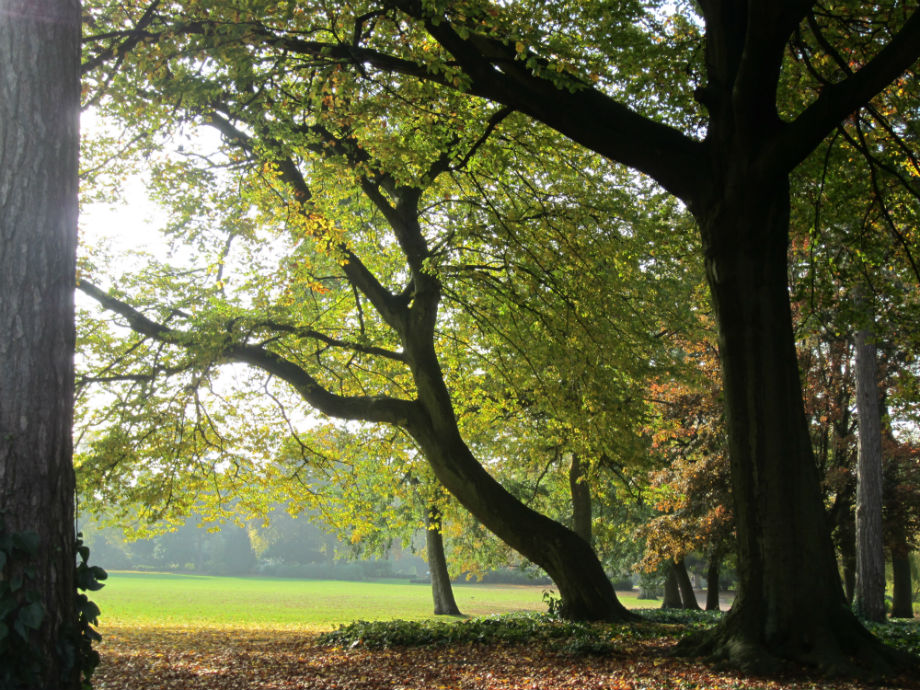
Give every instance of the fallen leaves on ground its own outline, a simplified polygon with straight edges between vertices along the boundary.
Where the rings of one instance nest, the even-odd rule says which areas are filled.
[[[867,686],[853,681],[826,682],[797,678],[774,679],[742,676],[715,669],[697,660],[667,656],[677,640],[673,638],[630,639],[606,655],[572,655],[554,648],[551,641],[534,644],[469,644],[372,650],[318,645],[316,634],[291,631],[109,628],[100,647],[102,662],[93,679],[96,690],[300,689],[335,690],[509,690],[640,690],[664,688],[676,690],[714,690],[756,688],[765,690],[830,688],[853,690]],[[920,683],[905,680],[879,688],[920,688]]]

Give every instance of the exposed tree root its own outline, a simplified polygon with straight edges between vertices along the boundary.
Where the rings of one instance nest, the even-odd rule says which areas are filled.
[[[793,634],[783,635],[776,634],[768,638],[752,625],[744,625],[740,616],[730,613],[717,629],[686,638],[678,646],[677,655],[703,657],[720,667],[736,669],[746,674],[775,676],[780,674],[807,672],[829,677],[854,677],[873,682],[904,676],[920,677],[920,659],[900,650],[889,647],[866,630],[849,610],[843,609],[827,617],[823,625],[811,620],[803,620],[801,628]]]

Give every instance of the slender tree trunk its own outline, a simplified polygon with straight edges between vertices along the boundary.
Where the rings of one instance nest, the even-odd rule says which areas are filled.
[[[706,611],[717,611],[721,609],[720,602],[720,586],[719,582],[721,557],[714,552],[710,557],[707,572],[707,588]]]
[[[573,452],[569,475],[569,480],[573,511],[573,531],[584,539],[588,544],[592,544],[592,502],[590,489],[584,467],[578,454]]]
[[[79,670],[73,662],[72,629],[75,625],[74,556],[74,484],[72,452],[75,251],[77,234],[77,170],[80,79],[80,6],[75,0],[3,0],[0,10],[0,516],[5,531],[15,533],[34,532],[38,538],[38,551],[31,562],[6,562],[6,575],[34,567],[34,579],[26,579],[24,588],[38,592],[44,611],[39,627],[30,634],[30,647],[38,658],[38,676],[24,685],[30,689],[79,688]],[[2,672],[16,672],[4,657]],[[12,661],[20,666],[30,661],[22,656]]]
[[[841,533],[840,546],[842,569],[842,576],[845,596],[847,603],[852,604],[855,594],[856,574],[855,528],[853,516],[850,514],[846,514],[842,517],[846,524],[846,530]]]
[[[666,567],[667,569],[664,586],[664,594],[661,609],[681,609],[683,605],[675,564],[669,561]]]
[[[881,646],[859,623],[846,606],[821,498],[819,480],[804,412],[787,288],[787,250],[789,219],[788,179],[783,175],[767,176],[737,151],[731,156],[721,151],[713,157],[728,168],[717,171],[712,201],[693,209],[702,230],[707,274],[718,322],[737,536],[739,592],[731,611],[704,649],[748,671],[781,668],[787,660],[797,660],[831,670],[849,668],[852,658],[863,655],[874,664],[883,654]]]
[[[682,557],[673,567],[676,577],[680,593],[680,597],[682,602],[682,608],[689,610],[701,610],[686,568],[685,560]]]
[[[437,506],[430,506],[426,514],[426,543],[429,569],[431,574],[432,595],[435,615],[462,615],[456,603],[452,589],[444,550],[441,526],[441,513]]]
[[[869,620],[880,622],[885,620],[884,598],[885,576],[882,528],[882,468],[881,419],[877,381],[876,349],[873,332],[863,327],[855,335],[856,395],[859,434],[857,469],[856,514],[856,581],[854,607],[858,614]]]
[[[901,524],[894,527],[893,543],[891,547],[891,554],[893,578],[893,596],[891,614],[891,618],[913,618],[913,613],[912,603],[913,593],[910,560],[910,548],[907,542],[905,531]]]
[[[913,618],[912,598],[913,594],[911,571],[909,556],[909,552],[894,551],[892,555],[893,585],[893,596],[891,618]]]

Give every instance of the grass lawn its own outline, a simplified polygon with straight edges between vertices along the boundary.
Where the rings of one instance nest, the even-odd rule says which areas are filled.
[[[104,633],[107,626],[120,627],[271,629],[323,631],[354,620],[423,619],[432,617],[431,589],[428,585],[398,581],[354,582],[245,577],[238,578],[157,573],[121,572],[111,572],[105,588],[90,597],[101,607],[100,630]],[[458,605],[464,614],[476,616],[524,610],[546,611],[542,596],[545,586],[464,584],[453,586]],[[640,601],[633,595],[620,593],[621,601],[629,608],[659,606],[659,601]]]

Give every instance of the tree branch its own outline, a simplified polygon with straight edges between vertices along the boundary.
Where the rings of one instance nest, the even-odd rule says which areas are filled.
[[[862,107],[920,58],[920,9],[916,9],[895,37],[864,66],[841,81],[825,87],[817,99],[775,137],[770,147],[769,159],[783,169],[791,170],[809,155],[836,126],[840,122],[857,110]]]
[[[245,343],[228,342],[215,354],[218,360],[248,364],[280,378],[293,387],[308,404],[327,416],[345,419],[387,423],[403,427],[419,413],[416,402],[385,396],[342,396],[331,393],[298,365],[283,357],[262,347]],[[150,319],[130,305],[112,296],[82,278],[78,283],[77,288],[94,299],[107,310],[118,314],[127,319],[132,330],[160,341],[188,349],[195,349],[195,333],[167,327]]]

